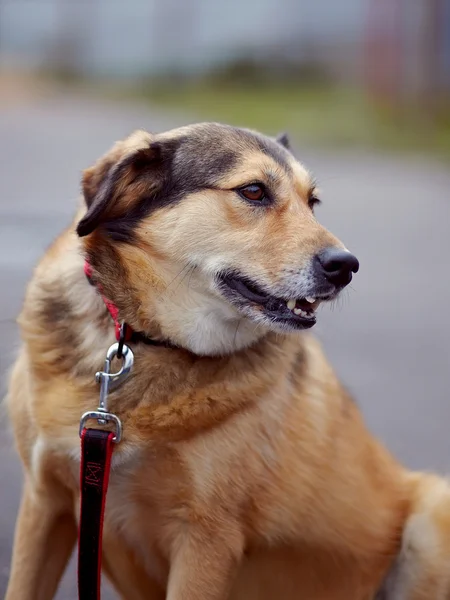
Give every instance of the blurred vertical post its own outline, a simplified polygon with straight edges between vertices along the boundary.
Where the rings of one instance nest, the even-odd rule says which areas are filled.
[[[450,0],[418,0],[414,3],[407,0],[370,0],[365,39],[366,58],[365,62],[366,68],[365,79],[368,96],[380,105],[403,112],[414,110],[417,120],[428,126],[434,123],[439,112],[444,83],[444,79],[442,71],[446,37],[450,34],[450,25],[444,21]]]
[[[423,72],[423,84],[420,104],[425,118],[429,124],[434,123],[438,114],[440,102],[440,93],[441,89],[440,80],[440,52],[443,45],[443,41],[444,25],[443,21],[444,15],[444,0],[427,0],[424,22],[422,38]]]
[[[400,109],[403,98],[402,55],[403,30],[402,23],[402,10],[403,0],[369,0],[369,4],[365,36],[365,85],[368,97],[376,103],[393,110]]]

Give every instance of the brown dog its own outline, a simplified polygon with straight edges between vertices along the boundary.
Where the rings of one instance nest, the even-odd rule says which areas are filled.
[[[118,144],[83,176],[85,204],[75,233],[75,224],[57,240],[36,269],[20,319],[23,346],[13,372],[7,400],[26,474],[22,503],[18,520],[7,600],[51,600],[75,541],[79,499],[79,422],[81,414],[98,406],[98,390],[93,373],[102,368],[107,348],[114,342],[114,325],[99,294],[82,273],[84,257],[89,258],[95,282],[118,307],[120,318],[139,333],[172,343],[172,347],[134,344],[135,364],[131,377],[110,397],[111,408],[124,423],[124,439],[115,449],[105,519],[103,568],[122,597],[131,600],[374,600],[448,600],[450,596],[450,487],[440,478],[406,472],[367,431],[356,406],[344,391],[313,337],[301,331],[314,325],[317,304],[335,297],[359,267],[356,258],[314,219],[315,187],[309,174],[281,142],[248,131],[215,124],[201,124],[158,135],[138,132]]]

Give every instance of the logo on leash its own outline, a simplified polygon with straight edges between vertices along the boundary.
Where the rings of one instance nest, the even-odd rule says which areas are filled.
[[[102,465],[96,462],[88,462],[86,465],[86,473],[85,482],[91,485],[99,487],[102,482]]]

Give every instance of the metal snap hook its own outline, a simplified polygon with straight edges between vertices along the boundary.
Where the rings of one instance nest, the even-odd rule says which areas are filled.
[[[127,345],[123,344],[121,350],[121,355],[122,365],[120,370],[116,373],[112,373],[110,372],[112,360],[116,357],[119,351],[119,343],[115,343],[108,349],[103,371],[97,372],[95,376],[97,382],[100,383],[100,406],[107,410],[107,399],[109,391],[116,389],[123,381],[127,377],[130,372],[134,362],[134,356],[132,351]]]
[[[108,412],[108,396],[110,391],[118,387],[129,374],[134,362],[134,357],[133,353],[129,347],[122,343],[119,351],[119,343],[115,343],[108,349],[104,365],[104,370],[96,373],[95,377],[97,382],[100,383],[100,394],[99,405],[97,411],[90,411],[83,414],[81,418],[79,432],[81,437],[86,421],[96,418],[99,425],[104,425],[110,422],[114,423],[115,429],[115,436],[112,440],[116,443],[120,442],[122,434],[122,427],[120,419],[112,413]],[[115,373],[111,373],[111,362],[119,353],[122,361],[122,365],[119,371]]]

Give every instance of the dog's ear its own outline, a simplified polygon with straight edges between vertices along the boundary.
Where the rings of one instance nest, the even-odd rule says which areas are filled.
[[[280,134],[276,137],[276,141],[288,150],[290,151],[291,150],[291,146],[288,134],[285,132]]]
[[[93,232],[98,226],[107,221],[112,221],[126,215],[133,207],[134,202],[144,193],[149,197],[156,192],[160,186],[162,177],[161,166],[163,155],[163,149],[160,143],[151,141],[149,134],[138,132],[123,142],[117,143],[109,153],[84,172],[82,180],[82,189],[87,208],[86,214],[80,221],[77,227],[78,236],[85,236]]]

